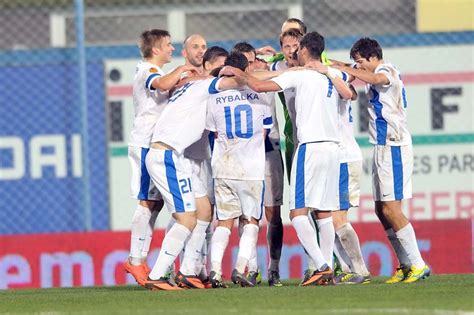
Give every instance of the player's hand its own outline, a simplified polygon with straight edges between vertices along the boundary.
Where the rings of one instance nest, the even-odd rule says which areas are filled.
[[[331,67],[342,71],[353,68],[350,65],[342,63],[338,63],[338,64],[331,65]]]
[[[328,70],[328,67],[324,65],[319,61],[311,61],[305,65],[305,68],[318,71],[318,72],[322,74],[326,74]]]
[[[266,46],[256,49],[256,55],[275,55],[277,53],[275,49],[273,47],[269,46]]]
[[[237,68],[229,66],[224,66],[219,73],[219,77],[224,76],[231,76],[242,77],[244,74],[244,72]]]
[[[182,65],[181,68],[182,73],[187,73],[189,77],[197,74],[199,74],[199,72],[197,68],[191,65],[190,65],[184,64],[186,65]]]

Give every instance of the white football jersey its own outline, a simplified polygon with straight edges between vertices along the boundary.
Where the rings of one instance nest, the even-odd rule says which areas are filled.
[[[407,127],[407,105],[405,89],[398,70],[390,63],[381,64],[375,69],[375,73],[382,73],[388,78],[389,83],[385,85],[366,85],[366,91],[369,95],[369,105],[368,110],[370,118],[369,123],[369,139],[370,143],[380,145],[391,145],[398,146],[411,144],[411,136]]]
[[[351,100],[346,100],[339,98],[338,103],[339,129],[341,139],[341,143],[342,151],[340,157],[340,163],[344,163],[358,161],[362,160],[362,153],[360,148],[355,138],[353,128],[353,118],[352,113]]]
[[[175,91],[168,101],[167,105],[161,114],[157,122],[153,133],[152,142],[161,142],[174,148],[178,154],[182,154],[186,148],[200,139],[205,129],[207,102],[209,96],[218,92],[217,88],[219,80],[218,78],[213,78],[190,82]]]
[[[135,112],[134,122],[129,141],[129,145],[147,148],[149,147],[155,124],[167,102],[168,98],[168,91],[159,91],[152,87],[152,82],[165,74],[157,65],[142,61],[137,64],[133,85],[133,100]]]
[[[213,178],[222,178],[240,180],[264,180],[265,163],[264,129],[269,129],[273,126],[271,104],[272,93],[257,93],[249,89],[243,90],[229,90],[214,95],[209,98],[206,128],[211,131],[217,132],[212,157],[212,166]]]
[[[339,95],[332,83],[327,77],[313,70],[302,70],[298,71],[287,72],[271,80],[275,82],[284,90],[291,88],[296,88],[296,94],[295,103],[296,115],[297,138],[299,144],[312,142],[327,141],[340,142],[338,126],[338,103]]]

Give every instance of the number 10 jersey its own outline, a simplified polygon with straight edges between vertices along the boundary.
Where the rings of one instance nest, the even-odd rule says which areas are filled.
[[[229,90],[212,95],[209,99],[206,129],[217,133],[211,160],[213,178],[222,178],[238,180],[263,180],[265,168],[265,147],[264,142],[266,129],[270,129],[273,125],[272,116],[271,101],[274,96],[274,93],[257,93],[249,89]]]

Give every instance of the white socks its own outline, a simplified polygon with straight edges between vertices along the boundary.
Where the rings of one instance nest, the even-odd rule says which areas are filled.
[[[318,227],[320,238],[320,248],[327,263],[330,268],[333,268],[333,257],[334,247],[335,233],[332,216],[331,217],[315,220]]]
[[[395,233],[405,251],[408,258],[412,266],[414,266],[418,269],[422,268],[426,265],[422,258],[417,244],[415,232],[410,222],[407,225]]]
[[[342,249],[350,260],[353,271],[354,272],[360,275],[365,276],[369,275],[369,271],[368,271],[363,258],[360,246],[359,239],[355,231],[350,223],[344,223],[336,232],[338,241],[341,245]],[[344,255],[341,255],[343,258],[344,260]]]
[[[258,269],[257,249],[256,246],[255,247],[252,251],[251,256],[248,262],[248,271],[251,272],[256,272]]]
[[[240,273],[244,273],[253,251],[256,251],[256,247],[258,236],[259,226],[252,224],[246,224],[243,228],[243,232],[239,244],[239,249],[237,257],[236,268]]]
[[[144,248],[146,243],[148,243],[148,249],[149,247],[149,242],[146,241],[149,237],[151,240],[151,235],[148,236],[147,233],[150,220],[152,216],[152,212],[148,208],[138,205],[133,216],[131,228],[131,234],[130,257],[130,262],[134,265],[138,265],[142,263],[142,252]]]
[[[215,230],[211,242],[211,270],[221,275],[222,275],[222,260],[229,241],[229,239],[231,232],[229,229],[221,226],[218,226]]]
[[[392,228],[386,230],[385,231],[390,242],[393,248],[398,259],[400,265],[404,267],[410,268],[411,267],[411,263],[409,259],[408,258],[407,254],[400,241],[395,233]]]
[[[151,280],[156,280],[164,276],[179,254],[183,250],[186,240],[191,233],[186,227],[176,222],[171,229],[165,234],[159,254],[154,266],[149,276]]]
[[[346,252],[343,247],[338,236],[336,235],[334,250],[334,253],[336,256],[338,260],[340,266],[343,272],[348,273],[352,272],[352,266],[351,268],[352,263]]]
[[[267,240],[270,259],[268,269],[270,271],[275,271],[279,272],[279,264],[281,256],[282,247],[283,241],[283,226],[281,221],[276,224],[268,223],[267,228]]]
[[[141,255],[142,255],[142,260],[145,261],[148,255],[153,235],[154,228],[159,212],[160,211],[152,211],[149,223],[147,226],[145,238],[145,242],[144,242]]]
[[[309,220],[309,216],[302,215],[301,216],[297,216],[292,219],[292,224],[295,229],[300,242],[303,246],[308,254],[315,264],[316,269],[320,269],[327,263],[317,243],[316,236]]]
[[[209,222],[200,220],[198,219],[195,227],[192,232],[190,237],[185,246],[184,252],[184,256],[182,262],[180,266],[180,272],[185,275],[197,275],[200,273],[202,265],[200,262],[202,260],[201,253],[202,248],[205,241],[206,234],[206,230],[209,225]],[[196,270],[198,266],[200,270]]]

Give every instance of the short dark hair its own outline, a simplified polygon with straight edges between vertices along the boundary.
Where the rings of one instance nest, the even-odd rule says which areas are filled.
[[[210,75],[214,77],[218,77],[219,74],[223,67],[219,67],[214,69],[210,72]]]
[[[291,23],[297,23],[299,25],[299,29],[300,31],[303,35],[306,34],[307,30],[307,28],[304,22],[297,18],[288,18],[284,23],[288,22]]]
[[[303,35],[300,30],[295,28],[292,28],[282,33],[279,38],[280,44],[280,46],[282,46],[282,42],[285,37],[291,37],[295,38],[299,41],[303,36]]]
[[[170,35],[168,31],[159,29],[152,29],[150,30],[146,30],[141,33],[139,43],[140,52],[141,52],[143,58],[150,58],[152,55],[152,48],[155,46],[156,42],[160,42],[163,38],[170,37]]]
[[[205,64],[205,62],[214,62],[215,59],[219,57],[227,57],[229,54],[227,50],[219,46],[213,46],[209,48],[208,48],[204,54],[203,57],[203,64]]]
[[[243,71],[245,71],[249,64],[247,58],[241,53],[237,51],[232,51],[226,59],[224,65],[227,66],[231,66],[239,69]]]
[[[354,61],[357,55],[368,60],[373,56],[379,60],[383,59],[382,49],[378,42],[374,39],[369,38],[365,37],[361,38],[354,43],[350,51],[350,56]]]
[[[252,45],[247,42],[240,42],[236,44],[235,44],[231,51],[231,53],[236,52],[244,53],[248,53],[253,52],[255,55],[256,57],[256,51],[254,47]]]
[[[321,55],[325,48],[325,41],[323,36],[316,32],[312,32],[307,34],[301,39],[300,44],[300,49],[306,48],[308,51],[311,57],[317,60],[321,60]]]

